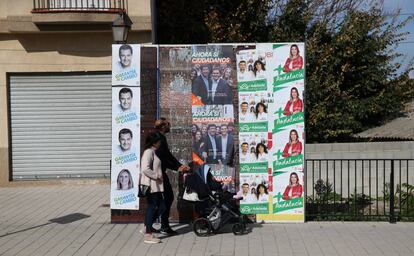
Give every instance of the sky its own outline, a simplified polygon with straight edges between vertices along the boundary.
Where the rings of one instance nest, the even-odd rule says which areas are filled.
[[[400,44],[397,48],[397,51],[403,53],[406,57],[404,61],[403,57],[401,60],[403,64],[407,65],[410,59],[414,57],[414,21],[412,21],[401,31],[406,31],[410,33],[404,41],[400,42]],[[410,15],[414,14],[414,0],[384,0],[384,9],[388,12],[394,12],[398,9],[401,9],[401,14],[400,19],[402,20]],[[410,77],[414,79],[414,71],[410,71]]]

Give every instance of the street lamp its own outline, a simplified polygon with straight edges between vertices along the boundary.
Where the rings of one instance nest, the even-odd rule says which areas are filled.
[[[128,15],[125,13],[120,13],[118,17],[113,21],[112,25],[113,41],[118,44],[122,44],[127,42],[128,33],[131,28],[132,22]]]

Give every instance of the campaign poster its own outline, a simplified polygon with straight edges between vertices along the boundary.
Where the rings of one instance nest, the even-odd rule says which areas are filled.
[[[241,191],[246,193],[246,198],[255,197],[251,189],[251,185],[248,181],[250,190],[247,190],[247,185],[242,183],[242,179],[251,180],[259,174],[267,178],[268,212],[261,211],[263,208],[253,210],[248,208],[249,203],[241,201],[241,211],[246,214],[257,213],[257,221],[304,221],[303,191],[304,171],[304,146],[305,138],[303,94],[304,96],[304,43],[273,44],[256,44],[255,49],[241,50],[237,52],[237,60],[238,68],[237,72],[239,97],[239,126],[240,136],[239,154],[240,166],[240,185]],[[263,158],[259,159],[254,145],[263,144],[259,153],[267,157],[267,161]]]
[[[291,215],[295,216],[300,216],[304,215],[304,173],[300,171],[294,171],[290,171],[281,173],[277,175],[277,181],[274,185],[274,192],[272,204],[273,214]]]
[[[140,86],[140,57],[141,51],[140,45],[136,44],[116,44],[112,46],[112,85]]]
[[[117,87],[112,87],[112,115],[113,119],[112,122],[115,126],[120,126],[133,124],[139,126],[140,112],[140,97],[141,97],[140,93],[141,91],[139,87],[134,87],[121,86]]]
[[[125,164],[122,166],[117,166],[112,169],[111,174],[111,209],[126,209],[135,210],[139,209],[139,199],[137,196],[137,191],[139,183],[137,173],[136,175],[137,165],[133,162],[130,164]]]
[[[111,209],[138,209],[139,205],[138,196],[137,198],[140,157],[140,87],[129,87],[124,86],[120,87],[112,87],[112,150],[111,173]]]
[[[112,46],[112,143],[111,166],[111,186],[110,203],[111,209],[126,209],[135,210],[139,208],[138,187],[139,180],[141,128],[140,125],[140,100],[141,96],[140,79],[140,45],[118,44]]]
[[[304,111],[305,69],[305,64],[304,43],[289,43],[287,44],[273,44],[273,68],[275,72],[272,77],[273,81],[273,92],[276,96],[272,111],[274,114],[269,127],[272,132],[274,144],[273,151],[274,158],[272,164],[272,172],[274,189],[271,208],[274,216],[273,220],[278,221],[287,221],[304,222],[304,180],[305,175],[304,164],[305,136],[304,115]]]
[[[273,95],[269,90],[271,83],[267,80],[269,71],[267,64],[266,51],[257,48],[251,49],[244,49],[240,50],[236,53],[236,57],[238,66],[237,75],[237,81],[239,105],[239,147],[240,177],[240,190],[238,194],[242,199],[240,203],[241,213],[248,214],[269,214],[269,200],[271,196],[271,179],[269,179],[269,160],[271,156],[272,139],[269,133],[269,109],[274,100]]]
[[[192,160],[200,166],[200,170],[205,174],[208,169],[217,181],[223,181],[223,189],[228,191],[235,192],[234,165],[235,148],[234,113],[233,99],[236,92],[234,61],[234,54],[232,46],[212,45],[206,46],[193,46],[191,60],[192,64],[192,68],[191,72],[192,76],[191,93],[192,109],[192,133],[193,137],[192,148]]]
[[[267,173],[246,173],[240,172],[240,188],[239,195],[241,196],[240,205],[240,209],[241,213],[246,214],[265,214],[269,213],[269,199],[271,195],[269,191],[269,184],[268,177]]]

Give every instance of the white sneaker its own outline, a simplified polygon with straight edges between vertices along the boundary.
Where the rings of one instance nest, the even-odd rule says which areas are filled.
[[[153,244],[160,243],[161,241],[160,239],[155,237],[151,234],[145,234],[144,243]]]

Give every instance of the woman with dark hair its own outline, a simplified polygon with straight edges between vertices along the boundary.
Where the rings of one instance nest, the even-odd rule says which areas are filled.
[[[292,129],[290,132],[289,141],[285,146],[284,150],[283,151],[283,155],[281,156],[286,157],[295,156],[301,154],[302,148],[302,144],[299,140],[298,136],[298,132],[296,130]]]
[[[263,184],[259,184],[257,187],[257,198],[259,202],[267,202],[269,198],[268,191],[265,185]]]
[[[118,175],[117,180],[117,190],[127,190],[133,188],[133,182],[131,174],[129,170],[125,169],[122,169]]]
[[[193,124],[191,129],[193,141],[195,138],[196,133],[199,129],[198,126],[195,124]]]
[[[255,112],[256,120],[260,120],[267,121],[267,109],[265,104],[261,102],[258,102],[255,108]]]
[[[249,72],[253,72],[254,69],[252,64],[251,64],[249,65],[248,66],[248,70]]]
[[[302,69],[303,65],[303,59],[300,55],[299,49],[297,45],[296,44],[292,44],[290,48],[290,52],[289,56],[286,61],[284,66],[284,70],[282,70],[286,73],[297,70]]]
[[[256,154],[256,159],[259,161],[267,161],[267,152],[268,154],[267,148],[264,144],[260,143],[258,143],[256,147],[255,156]]]
[[[283,199],[286,200],[290,200],[296,198],[298,198],[302,196],[303,189],[301,184],[299,184],[299,179],[297,173],[293,172],[290,175],[289,181],[289,185],[286,188],[283,194]]]
[[[147,207],[145,217],[145,234],[143,230],[144,236],[144,243],[159,243],[160,239],[153,236],[152,231],[152,227],[154,220],[164,212],[165,208],[162,193],[164,191],[162,171],[161,166],[161,161],[154,152],[161,147],[161,136],[157,133],[151,133],[146,137],[144,150],[141,161],[141,165],[140,184],[143,185],[149,186],[149,191],[146,195]]]
[[[256,198],[257,196],[257,192],[255,187],[252,187],[251,190],[251,195],[255,196],[253,197]]]
[[[256,148],[255,147],[251,147],[250,152],[251,154],[255,154],[256,152]]]
[[[290,95],[290,99],[287,103],[284,109],[284,115],[289,116],[296,113],[302,112],[303,107],[303,103],[301,99],[299,97],[299,93],[297,88],[295,87],[294,86],[291,90]]]
[[[197,130],[194,137],[192,148],[193,152],[195,153],[201,158],[203,154],[201,153],[205,152],[204,146],[204,142],[202,134],[203,133],[199,130]]]
[[[263,62],[259,60],[256,60],[254,63],[253,68],[253,72],[255,77],[258,78],[266,78],[265,75],[265,66]]]
[[[255,115],[255,110],[256,112],[255,107],[256,106],[251,106],[250,109],[250,113]]]

